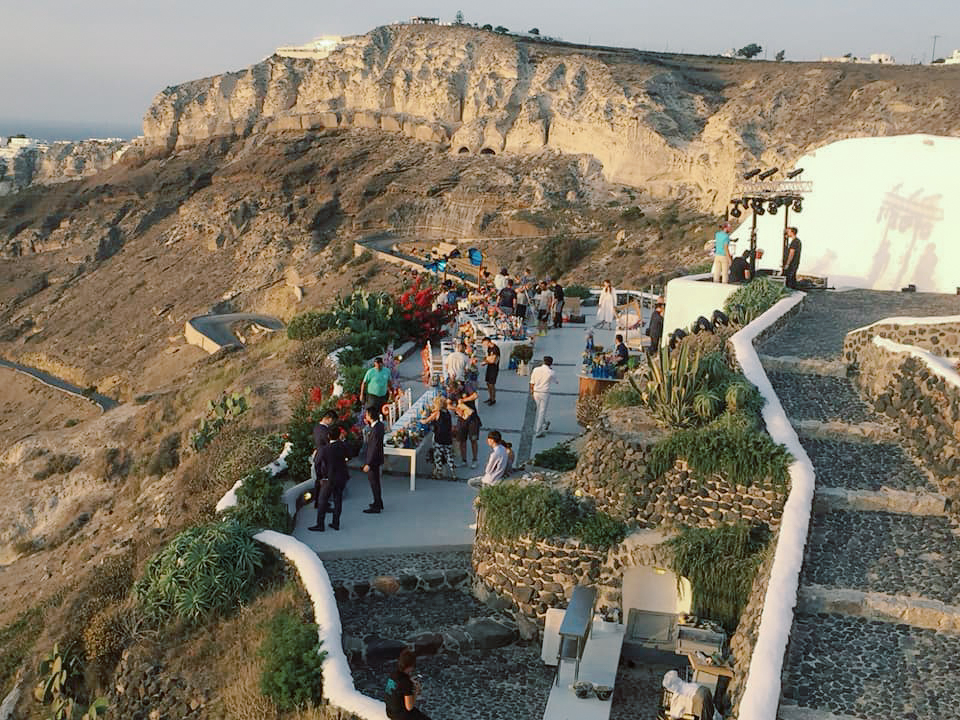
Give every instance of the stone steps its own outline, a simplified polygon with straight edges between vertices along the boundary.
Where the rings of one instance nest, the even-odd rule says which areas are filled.
[[[960,606],[916,597],[892,595],[876,592],[866,592],[842,588],[834,588],[810,585],[804,585],[799,589],[797,611],[809,614],[824,613],[857,617],[897,624],[903,623],[913,627],[937,631],[960,633]]]
[[[871,422],[878,423],[883,422],[881,417],[872,412],[860,397],[852,382],[845,377],[839,377],[805,374],[767,370],[767,375],[787,415],[791,420],[806,421],[816,421],[821,423],[838,422],[856,425]]]
[[[791,424],[799,436],[829,441],[838,441],[863,444],[882,443],[888,444],[897,442],[899,438],[897,431],[891,424],[884,422],[864,422],[853,424],[841,421],[822,422],[817,420],[800,420],[790,417]]]
[[[925,492],[937,492],[936,488],[925,474],[899,446],[891,442],[863,442],[871,438],[845,433],[839,437],[827,437],[805,434],[800,436],[800,440],[814,467],[818,487],[841,488],[853,491],[880,491],[888,488],[902,491]]]
[[[850,490],[846,488],[817,487],[814,499],[814,512],[824,513],[833,511],[876,512],[924,516],[947,516],[948,499],[940,493],[920,491],[907,491],[890,488],[882,488],[876,491],[860,490]]]
[[[955,571],[960,565],[960,544],[947,518],[876,512],[832,511],[812,516],[801,577],[801,584],[901,595],[938,601],[948,604],[960,604],[960,575]]]
[[[826,376],[840,378],[848,378],[848,366],[844,361],[835,359],[826,359],[780,355],[776,356],[759,354],[760,361],[767,372],[786,373]]]
[[[911,718],[917,720],[940,720],[960,717],[960,684],[954,680],[960,668],[960,635],[899,624],[826,613],[813,614],[798,612],[795,617],[785,668],[783,698],[779,717],[791,720],[837,717],[873,718]],[[811,709],[823,714],[804,713],[799,708]]]

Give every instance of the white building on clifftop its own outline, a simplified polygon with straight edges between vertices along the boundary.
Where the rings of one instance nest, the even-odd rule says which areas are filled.
[[[304,45],[278,47],[275,51],[275,54],[283,57],[316,59],[322,59],[339,49],[354,42],[356,38],[331,35],[318,36]]]

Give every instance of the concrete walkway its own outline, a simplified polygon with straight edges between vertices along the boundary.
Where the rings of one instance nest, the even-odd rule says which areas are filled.
[[[77,386],[42,370],[0,358],[0,367],[4,367],[26,375],[50,387],[87,400],[98,406],[104,412],[118,406],[117,402],[111,398],[96,392],[88,392]]]
[[[361,512],[372,500],[365,474],[358,468],[353,470],[345,499],[340,531],[312,532],[306,529],[316,521],[312,506],[298,513],[294,535],[325,558],[353,554],[461,548],[473,545],[475,514],[473,502],[478,492],[465,484],[465,479],[481,475],[490,452],[484,437],[489,430],[496,429],[513,445],[518,464],[559,443],[579,436],[584,431],[576,422],[578,379],[587,330],[593,326],[597,308],[585,308],[587,323],[550,330],[547,336],[534,338],[534,366],[546,355],[552,355],[560,383],[552,393],[548,415],[551,422],[550,430],[543,439],[533,437],[535,406],[529,394],[529,378],[512,371],[501,371],[497,387],[497,403],[493,406],[484,405],[487,395],[485,386],[481,386],[478,406],[482,424],[477,468],[457,467],[457,475],[461,482],[435,481],[429,479],[432,467],[426,463],[424,453],[418,467],[417,491],[408,492],[408,465],[406,459],[390,458],[382,481],[385,511],[378,515],[366,515]],[[414,353],[400,364],[402,386],[411,388],[415,400],[425,389],[422,380],[422,362],[419,353]],[[609,349],[613,347],[614,331],[594,330],[595,343]]]
[[[268,331],[276,331],[283,330],[285,326],[283,322],[272,316],[247,313],[229,313],[227,314],[212,314],[194,317],[187,321],[185,328],[185,336],[188,343],[196,345],[209,352],[213,353],[226,346],[233,345],[242,345],[231,329],[231,325],[238,322],[250,322]]]

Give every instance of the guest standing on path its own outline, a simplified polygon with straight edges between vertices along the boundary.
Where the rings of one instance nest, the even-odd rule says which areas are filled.
[[[453,396],[457,401],[454,410],[459,419],[456,435],[460,453],[464,466],[468,463],[467,442],[469,438],[473,459],[471,467],[476,468],[478,464],[479,433],[481,426],[481,421],[476,406],[478,395],[477,389],[470,381],[458,383]]]
[[[714,257],[712,269],[713,282],[719,282],[725,284],[729,283],[729,273],[732,258],[730,248],[730,232],[732,228],[731,223],[725,222],[720,225],[720,229],[715,233],[714,242]]]
[[[384,460],[384,426],[379,411],[368,406],[364,412],[365,421],[371,428],[368,436],[363,469],[367,474],[373,498],[373,502],[363,512],[369,514],[379,514],[384,508],[381,490],[381,470]]]
[[[496,384],[498,377],[501,359],[501,352],[498,346],[488,337],[483,337],[483,344],[485,351],[484,363],[485,365],[485,382],[487,386],[488,394],[488,398],[484,404],[491,405],[496,404]]]
[[[614,329],[616,321],[616,293],[611,284],[610,280],[604,280],[599,297],[597,321],[596,326],[602,328],[609,324],[610,329]]]
[[[331,427],[329,433],[329,443],[323,448],[323,462],[325,469],[325,475],[318,498],[318,511],[316,524],[308,529],[312,531],[324,532],[325,517],[328,510],[328,503],[332,495],[333,502],[332,517],[329,527],[334,530],[340,530],[340,519],[342,511],[343,492],[349,480],[349,471],[347,464],[351,456],[350,450],[346,443],[341,439],[342,431],[337,427]]]
[[[456,480],[453,450],[453,422],[449,399],[439,395],[435,400],[432,413],[425,419],[425,423],[430,425],[433,433],[434,466],[433,477],[438,480],[446,467],[449,472],[449,480]]]
[[[448,378],[455,381],[463,381],[465,378],[465,372],[470,363],[470,358],[466,353],[466,344],[460,341],[457,345],[456,350],[448,355],[445,360],[445,373]]]
[[[502,308],[509,315],[513,315],[515,311],[515,307],[517,300],[517,293],[514,287],[514,282],[512,278],[508,278],[505,287],[499,291],[498,298],[498,307]]]
[[[529,298],[527,286],[521,286],[517,292],[515,310],[515,316],[521,319],[521,321],[525,322],[529,303]]]
[[[323,415],[313,430],[313,437],[315,448],[313,456],[314,486],[313,494],[315,507],[326,509],[326,505],[319,506],[319,493],[322,479],[326,476],[326,469],[323,463],[323,450],[328,445],[331,425],[337,420],[336,411],[328,410]]]
[[[563,317],[562,317],[565,301],[565,297],[563,288],[559,282],[555,282],[552,288],[552,291],[554,295],[553,318],[553,325],[554,329],[562,327]]]
[[[794,290],[798,289],[796,276],[799,265],[802,246],[801,242],[797,236],[798,231],[796,227],[789,227],[786,232],[786,236],[788,241],[788,252],[786,261],[783,268],[786,287]]]
[[[547,283],[542,283],[537,300],[538,312],[538,331],[540,335],[546,335],[554,303],[554,294]]]
[[[383,357],[376,357],[373,366],[366,373],[361,384],[360,395],[364,407],[374,407],[380,413],[389,396],[392,383],[390,370],[384,366]]]
[[[659,350],[663,329],[663,315],[665,308],[665,304],[659,300],[655,305],[646,333],[650,338],[650,344],[647,350],[648,354],[653,355]]]
[[[550,385],[559,383],[555,372],[552,368],[553,360],[552,356],[545,356],[542,364],[533,370],[530,375],[530,390],[536,405],[536,417],[534,430],[536,437],[543,437],[549,429],[551,423],[546,418],[550,396]]]

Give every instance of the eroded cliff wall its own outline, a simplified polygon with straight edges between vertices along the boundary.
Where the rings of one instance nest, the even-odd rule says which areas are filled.
[[[644,187],[659,196],[689,199],[708,210],[723,207],[738,169],[755,164],[787,166],[804,153],[838,139],[919,132],[960,136],[960,72],[951,68],[854,66],[801,63],[773,63],[690,56],[677,56],[539,42],[462,27],[392,25],[355,38],[322,60],[273,56],[249,68],[165,89],[156,97],[143,122],[148,143],[172,148],[192,144],[212,136],[319,127],[372,127],[446,144],[453,153],[539,152],[545,148],[596,157],[608,181]]]

